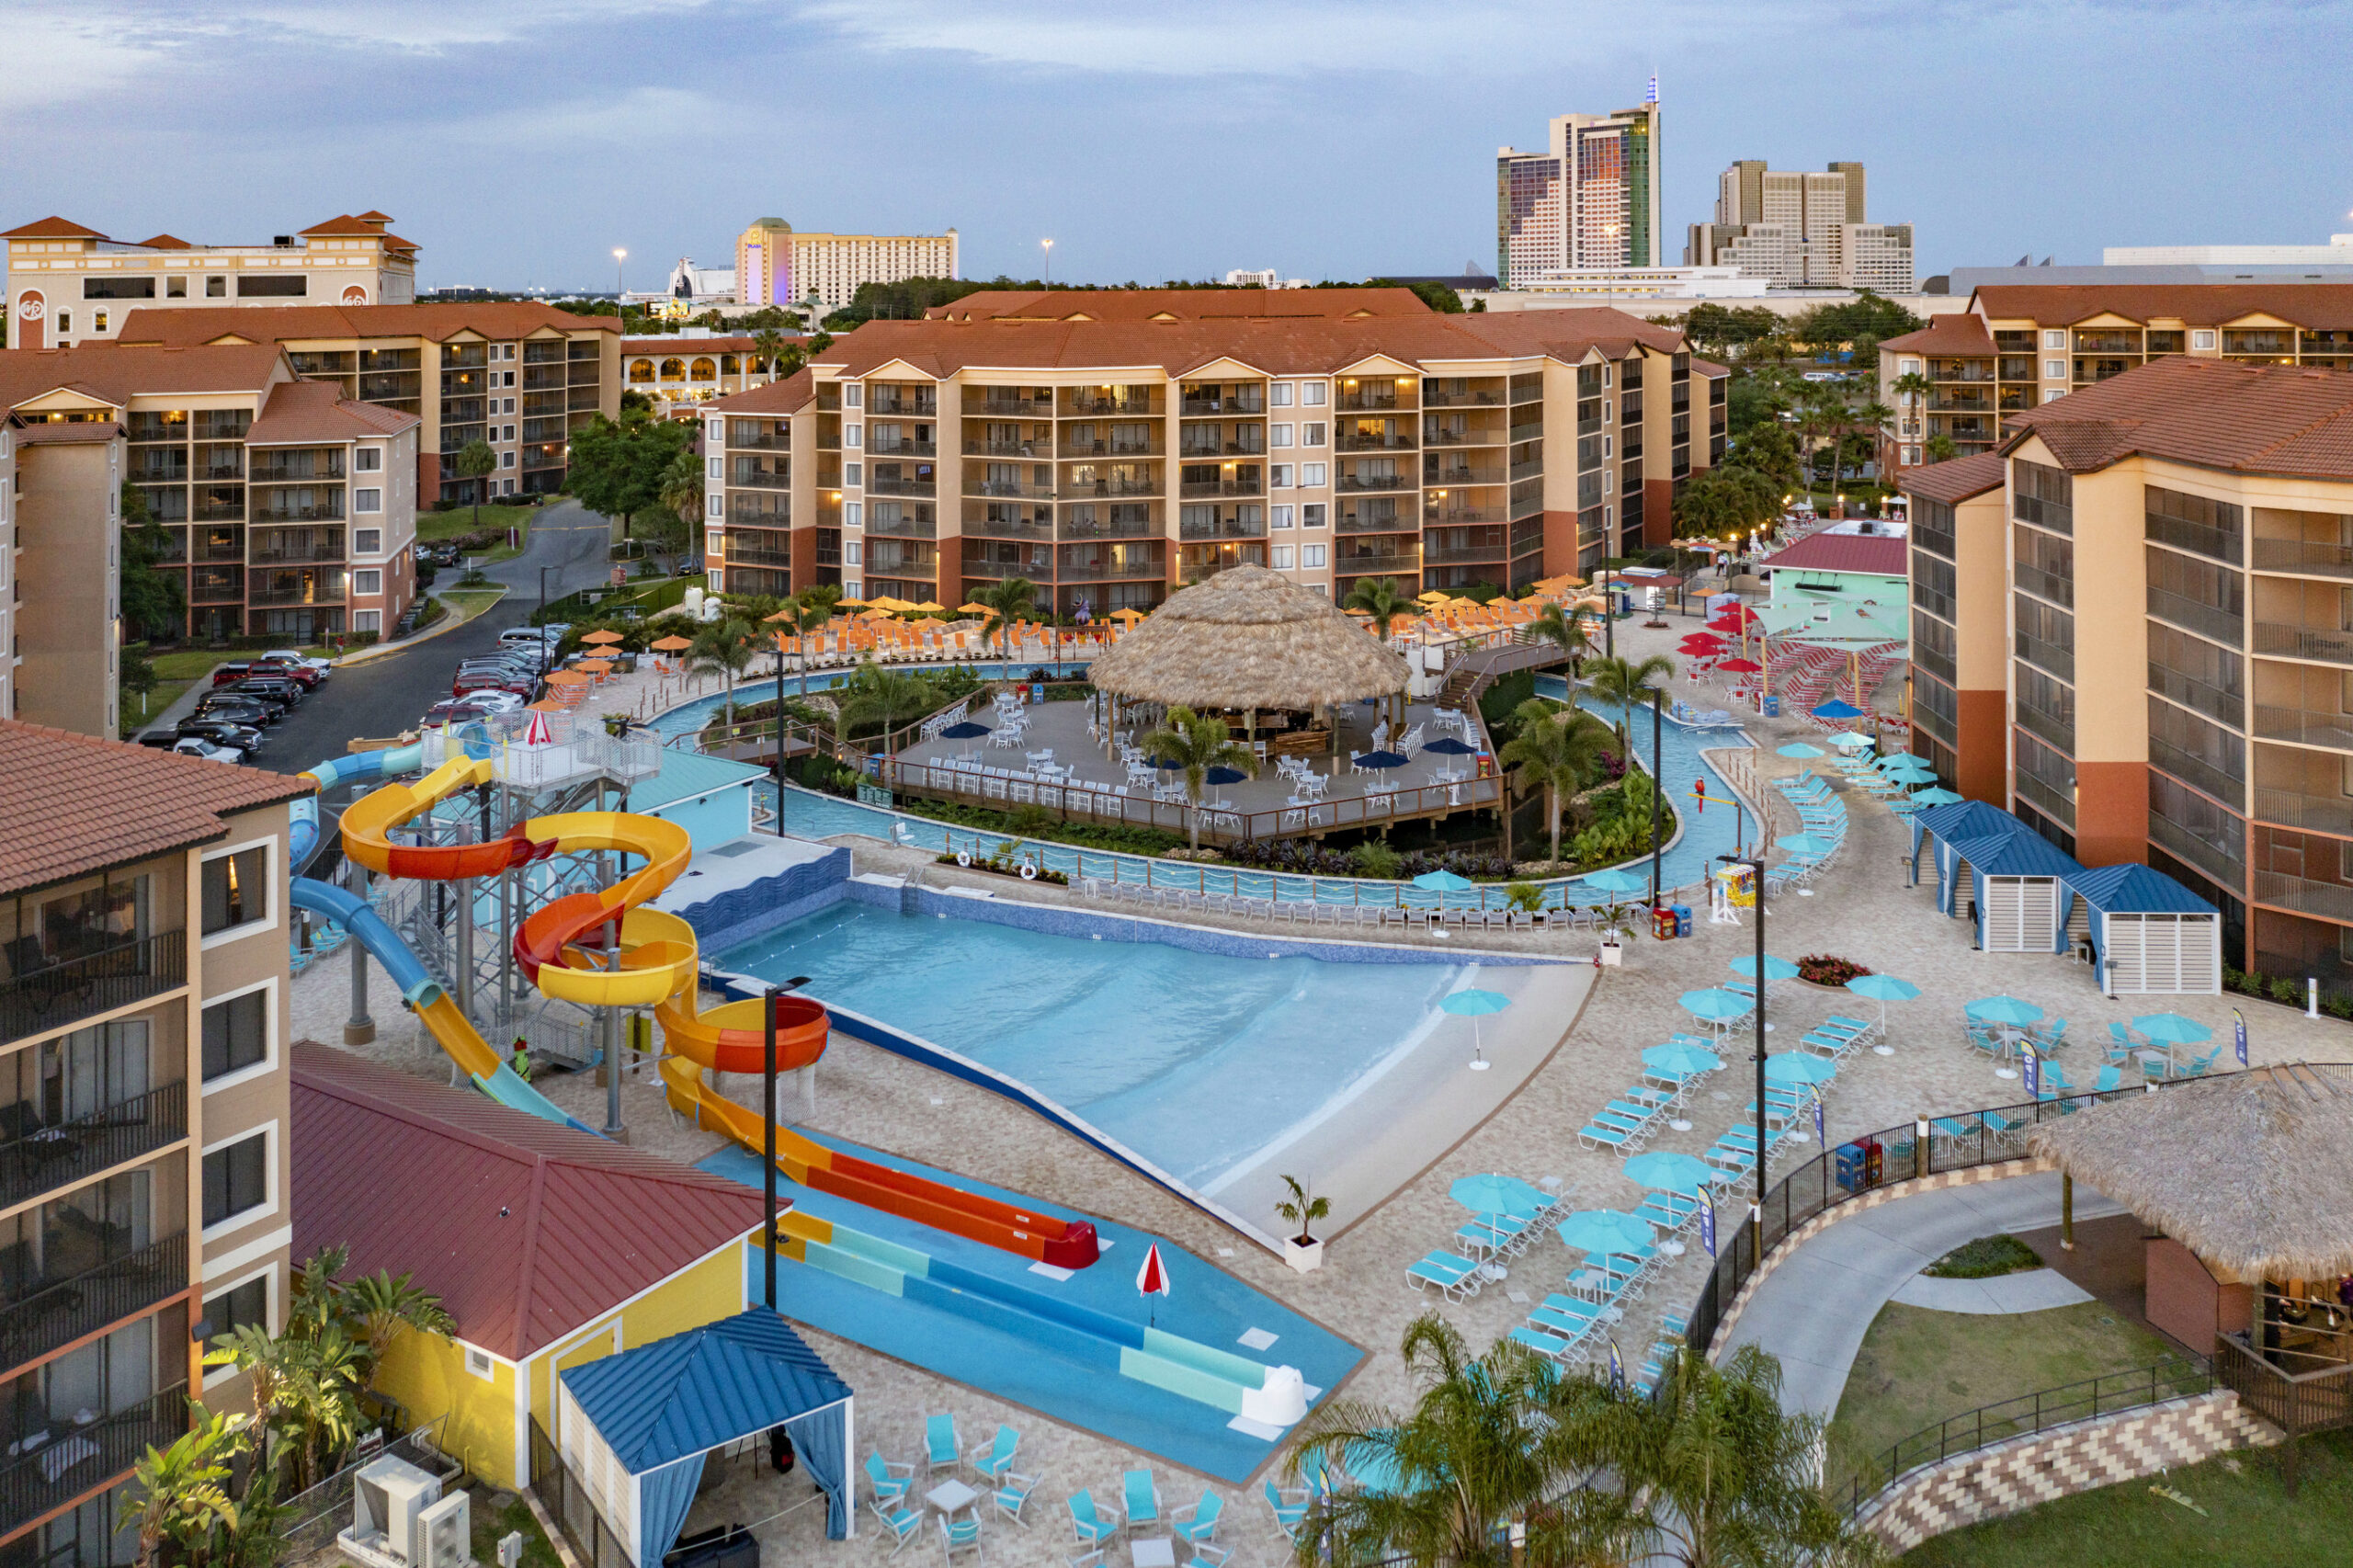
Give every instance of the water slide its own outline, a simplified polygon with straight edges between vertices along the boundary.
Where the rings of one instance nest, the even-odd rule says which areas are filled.
[[[601,890],[558,898],[528,915],[513,940],[517,960],[543,994],[584,1006],[652,1006],[669,1049],[658,1064],[671,1104],[758,1153],[767,1131],[760,1118],[713,1089],[706,1072],[761,1073],[766,1047],[758,998],[699,1009],[699,958],[694,929],[677,915],[645,907],[686,870],[692,843],[685,828],[653,817],[621,812],[565,812],[530,818],[495,838],[460,846],[395,844],[390,834],[454,792],[493,781],[491,759],[456,756],[415,783],[387,782],[347,809],[341,824],[346,856],[371,870],[404,878],[449,881],[490,875],[554,855],[608,851],[642,858],[643,867]],[[780,1125],[774,1128],[779,1171],[792,1182],[1060,1267],[1092,1265],[1099,1251],[1092,1224],[1042,1215],[834,1151]],[[295,902],[342,922],[386,968],[436,1040],[491,1097],[551,1119],[580,1126],[514,1074],[433,982],[396,934],[351,893],[306,881]],[[779,1071],[810,1066],[824,1054],[829,1025],[822,1006],[804,998],[789,998],[779,1035]],[[414,747],[358,755],[312,773],[324,784],[414,771],[423,759]],[[618,962],[599,968],[608,932],[616,938]],[[787,1227],[818,1223],[791,1216]]]

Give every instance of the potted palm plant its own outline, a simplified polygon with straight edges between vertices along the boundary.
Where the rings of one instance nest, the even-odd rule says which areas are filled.
[[[1624,937],[1631,932],[1634,922],[1625,907],[1612,901],[1598,919],[1597,926],[1602,934],[1598,949],[1598,962],[1605,967],[1617,967],[1622,964]]]
[[[1329,1199],[1312,1194],[1297,1178],[1287,1175],[1280,1177],[1290,1196],[1274,1206],[1279,1218],[1298,1228],[1295,1234],[1284,1238],[1285,1261],[1299,1273],[1311,1272],[1320,1267],[1324,1243],[1311,1234],[1312,1224],[1329,1216]]]

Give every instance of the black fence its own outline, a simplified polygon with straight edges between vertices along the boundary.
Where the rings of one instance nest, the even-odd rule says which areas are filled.
[[[67,1025],[140,1000],[182,983],[186,976],[184,931],[173,930],[61,962],[19,970],[0,983],[0,1040],[11,1040]],[[19,944],[10,944],[11,966]]]
[[[0,1135],[0,1203],[13,1204],[63,1187],[150,1152],[182,1136],[187,1130],[185,1082],[174,1082],[115,1103],[85,1116],[46,1125],[17,1121],[16,1136]],[[9,1108],[0,1106],[0,1128],[7,1128]]]
[[[164,1448],[188,1429],[188,1413],[186,1384],[181,1382],[122,1411],[83,1424],[53,1420],[38,1434],[29,1434],[15,1445],[18,1455],[0,1464],[0,1533],[12,1530],[130,1472],[149,1447]]]
[[[17,1367],[115,1322],[130,1317],[185,1290],[188,1283],[187,1238],[181,1232],[40,1289],[0,1308],[0,1367]]]
[[[463,1468],[442,1453],[435,1439],[439,1423],[436,1422],[414,1429],[388,1442],[381,1435],[361,1440],[348,1463],[333,1475],[287,1501],[288,1515],[279,1528],[281,1549],[278,1561],[294,1563],[334,1548],[336,1536],[354,1523],[353,1501],[358,1475],[366,1466],[386,1457],[397,1458],[441,1480],[446,1496]]]
[[[597,1509],[584,1483],[571,1470],[539,1421],[533,1417],[530,1437],[530,1487],[557,1524],[584,1568],[634,1568],[633,1558]]]

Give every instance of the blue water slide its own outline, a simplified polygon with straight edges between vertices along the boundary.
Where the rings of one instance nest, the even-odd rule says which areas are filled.
[[[414,772],[422,766],[423,751],[421,744],[352,754],[323,762],[306,770],[305,776],[318,781],[318,793],[297,800],[290,807],[290,854],[292,866],[305,866],[321,838],[318,795],[339,785],[356,782],[372,782]]]

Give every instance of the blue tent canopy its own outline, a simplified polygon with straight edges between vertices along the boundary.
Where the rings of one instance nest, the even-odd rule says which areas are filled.
[[[1981,801],[1968,800],[1926,809],[1911,815],[1912,851],[1915,865],[1924,839],[1932,836],[1943,843],[1958,838],[1981,837],[1991,834],[2030,831],[2018,818],[2006,812]]]
[[[2220,913],[2216,906],[2169,877],[2140,863],[2124,863],[2082,870],[2063,879],[2065,890],[2087,904],[2087,932],[2103,992],[2215,993],[2220,985]],[[2205,932],[2192,932],[2192,925],[2204,925]]]
[[[1965,862],[1972,875],[1972,900],[1981,945],[1987,945],[1986,922],[1989,911],[1986,881],[1989,877],[2043,878],[2053,882],[2053,906],[2065,878],[2084,871],[2079,862],[2036,834],[2020,826],[2018,831],[1944,841],[1938,852],[1939,908],[1948,915],[1954,913],[1958,867]],[[2063,951],[2065,939],[2063,912],[2052,935],[2052,951]]]
[[[2085,899],[2093,909],[2104,913],[2165,913],[2215,915],[2217,907],[2164,874],[2140,863],[2125,863],[2082,870],[2065,879],[2070,891]]]
[[[619,1539],[633,1548],[639,1568],[654,1568],[675,1543],[699,1484],[704,1456],[711,1449],[783,1425],[809,1476],[829,1495],[828,1537],[847,1540],[853,1520],[848,1466],[852,1392],[776,1312],[755,1309],[564,1371],[560,1381],[568,1404],[561,1430],[565,1459],[589,1459],[592,1448],[604,1448],[626,1482],[628,1493],[598,1498]],[[577,1432],[570,1419],[574,1410],[593,1432]],[[575,1465],[585,1477],[600,1473],[596,1463]]]

